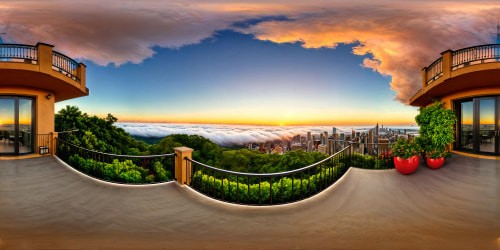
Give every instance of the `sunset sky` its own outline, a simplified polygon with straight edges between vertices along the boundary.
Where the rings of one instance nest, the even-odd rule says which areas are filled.
[[[58,103],[56,109],[69,105],[76,105],[85,112],[102,116],[110,112],[123,121],[288,125],[309,124],[336,125],[398,124],[413,124],[417,109],[406,105],[408,99],[421,87],[421,69],[436,60],[442,51],[495,42],[497,21],[500,17],[500,4],[495,1],[387,1],[336,0],[288,1],[260,1],[248,0],[244,2],[223,0],[175,1],[110,1],[84,0],[12,1],[0,1],[0,34],[4,43],[35,44],[39,41],[55,45],[56,50],[87,64],[87,84],[91,96]]]

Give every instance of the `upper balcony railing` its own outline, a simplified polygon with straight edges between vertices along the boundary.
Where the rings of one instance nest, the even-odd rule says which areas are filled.
[[[13,62],[33,64],[40,64],[39,47],[40,44],[36,46],[16,44],[0,44],[0,62]],[[77,82],[80,82],[81,79],[79,71],[80,64],[74,60],[67,56],[61,53],[52,50],[51,58],[52,64],[51,66],[53,70],[59,72]],[[44,45],[51,47],[50,45]]]
[[[471,65],[484,63],[495,62],[500,58],[500,44],[492,44],[488,45],[483,45],[470,47],[458,50],[452,53],[452,70],[454,70]]]
[[[29,63],[36,63],[38,59],[37,47],[29,45],[13,44],[0,44],[0,61],[24,62]]]
[[[426,80],[427,84],[434,81],[443,75],[443,65],[442,58],[439,58],[430,65],[426,70]]]
[[[442,57],[438,59],[424,69],[425,76],[424,77],[424,87],[435,81],[447,73],[469,66],[480,64],[496,62],[500,61],[500,44],[489,44],[487,45],[482,45],[465,48],[455,51],[448,50],[442,53]]]
[[[52,61],[53,69],[71,78],[76,81],[79,81],[79,78],[77,76],[77,71],[79,64],[74,60],[70,58],[65,55],[55,51],[53,51],[52,56]]]

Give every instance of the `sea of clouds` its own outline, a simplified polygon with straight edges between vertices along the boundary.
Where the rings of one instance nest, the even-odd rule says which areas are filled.
[[[134,136],[153,137],[161,138],[173,134],[180,134],[199,135],[209,139],[221,146],[242,145],[248,143],[258,143],[275,140],[284,139],[289,139],[297,135],[305,136],[310,131],[313,135],[322,133],[326,130],[330,136],[333,132],[333,126],[265,126],[243,125],[202,124],[186,124],[164,123],[116,123],[117,127],[122,128],[127,132]],[[336,133],[350,133],[353,129],[357,132],[362,132],[373,127],[367,126],[339,126]],[[401,129],[415,129],[415,127],[397,127]]]

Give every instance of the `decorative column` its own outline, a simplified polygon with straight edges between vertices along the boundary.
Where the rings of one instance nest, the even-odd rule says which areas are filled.
[[[191,173],[191,164],[184,158],[192,159],[192,153],[193,149],[186,147],[178,147],[174,149],[176,155],[175,158],[175,177],[177,181],[180,185],[190,184],[190,180],[189,176]]]
[[[443,79],[447,79],[451,77],[452,61],[453,60],[452,55],[453,51],[451,50],[447,50],[441,53],[442,57],[442,61]]]
[[[79,63],[77,70],[78,77],[80,81],[80,88],[84,91],[86,91],[86,65],[82,63]]]
[[[39,43],[36,45],[37,49],[38,63],[40,72],[48,74],[51,74],[53,70],[52,69],[52,51],[54,46],[52,45],[47,44],[43,43]]]
[[[427,67],[424,67],[422,70],[422,88],[421,92],[424,93],[425,91],[425,89],[427,85]]]

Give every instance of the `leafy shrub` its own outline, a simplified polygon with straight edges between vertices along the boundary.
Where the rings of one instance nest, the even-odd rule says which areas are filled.
[[[396,142],[396,143],[392,145],[392,151],[394,156],[404,158],[406,159],[416,155],[419,155],[421,151],[420,146],[415,142],[410,140],[400,139]]]
[[[170,171],[164,169],[160,162],[155,162],[153,166],[156,176],[144,168],[137,166],[130,160],[119,161],[117,158],[111,163],[98,162],[92,159],[86,159],[76,154],[69,157],[68,163],[72,166],[84,173],[97,178],[109,181],[128,183],[151,183],[157,181],[166,181],[170,179]]]
[[[298,173],[292,176],[282,177],[261,177],[261,180],[257,177],[236,176],[232,176],[228,178],[215,177],[200,170],[195,171],[192,178],[191,185],[199,191],[209,196],[219,199],[232,202],[247,204],[259,204],[284,203],[291,202],[306,198],[321,191],[332,184],[346,172],[348,168],[347,162],[348,158],[346,157],[341,159],[336,164],[325,164],[308,172]]]

